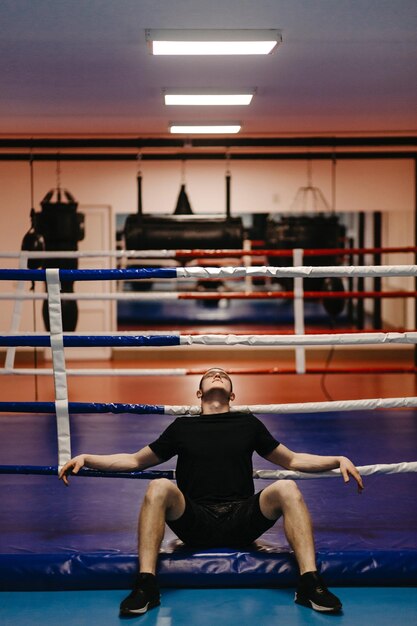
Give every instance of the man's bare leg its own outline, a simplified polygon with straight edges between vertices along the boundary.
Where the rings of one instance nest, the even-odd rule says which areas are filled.
[[[180,518],[185,509],[185,500],[180,490],[167,479],[159,479],[151,482],[145,496],[139,520],[139,559],[140,571],[137,577],[135,585],[131,593],[120,603],[120,616],[126,616],[141,615],[160,604],[160,592],[158,583],[155,575],[157,559],[165,528],[165,519],[174,520]]]
[[[342,604],[339,598],[329,591],[317,569],[311,519],[303,498],[297,486],[294,481],[277,481],[265,489],[260,495],[260,507],[263,514],[269,519],[277,519],[282,513],[284,517],[284,529],[288,540],[294,551],[300,570],[300,576],[295,595],[295,602],[321,612],[336,613],[342,609]]]
[[[155,574],[158,555],[165,531],[165,520],[175,520],[180,518],[185,509],[185,500],[183,494],[173,483],[166,479],[157,479],[150,483],[144,499],[139,519],[139,558],[140,572]]]
[[[284,528],[287,539],[295,554],[299,567],[301,575],[307,572],[315,571],[317,569],[315,557],[315,551],[311,519],[303,498],[295,482],[282,480],[284,481],[278,481],[267,487],[262,493],[260,499],[260,507],[263,514],[269,519],[278,519],[282,513],[284,517]]]

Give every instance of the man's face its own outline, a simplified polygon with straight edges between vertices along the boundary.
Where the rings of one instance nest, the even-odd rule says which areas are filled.
[[[211,391],[224,391],[228,399],[233,400],[234,396],[232,389],[232,383],[228,374],[220,368],[210,368],[203,376],[200,383],[200,388],[197,394],[200,398]]]

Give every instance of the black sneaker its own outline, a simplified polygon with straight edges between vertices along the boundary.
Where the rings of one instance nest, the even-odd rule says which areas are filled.
[[[313,609],[317,611],[333,613],[339,612],[342,608],[342,603],[334,594],[329,591],[320,575],[316,572],[308,572],[300,577],[298,586],[295,595],[295,602],[299,604]]]
[[[160,605],[160,596],[159,587],[156,578],[153,574],[143,573],[139,573],[137,579],[135,586],[131,593],[120,603],[120,615],[138,615],[146,613],[150,609]]]

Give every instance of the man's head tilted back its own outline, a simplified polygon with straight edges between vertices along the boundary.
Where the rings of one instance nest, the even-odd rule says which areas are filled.
[[[233,386],[232,381],[226,371],[218,367],[213,367],[206,371],[200,381],[197,396],[200,399],[206,399],[207,396],[222,395],[226,396],[224,400],[232,401],[236,398],[233,392]]]

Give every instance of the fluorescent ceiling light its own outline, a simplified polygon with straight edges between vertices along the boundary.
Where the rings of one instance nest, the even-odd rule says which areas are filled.
[[[270,54],[282,40],[281,32],[276,29],[247,29],[239,30],[205,29],[171,30],[165,29],[157,30],[147,29],[145,33],[147,43],[151,53],[155,55],[260,55]]]
[[[264,55],[269,54],[276,45],[276,41],[254,42],[229,42],[225,41],[211,42],[185,42],[155,41],[153,44],[153,54],[156,55]]]
[[[181,93],[176,94],[172,93],[165,93],[164,95],[165,105],[182,105],[199,106],[206,105],[210,106],[227,105],[249,105],[253,97],[253,93],[230,94],[212,93],[213,94],[195,93],[191,94]]]
[[[170,124],[170,132],[173,134],[234,134],[239,132],[241,128],[241,124],[198,124]]]

